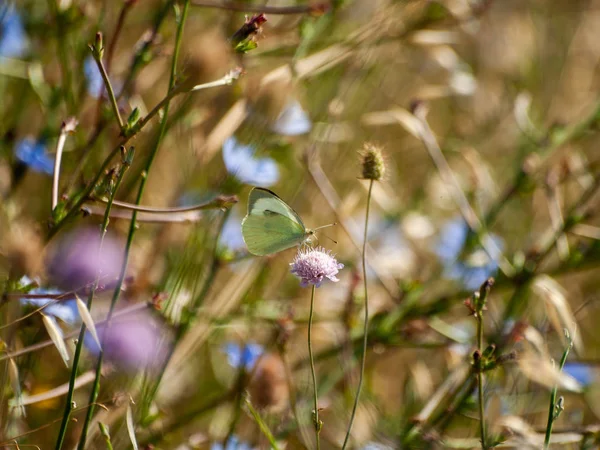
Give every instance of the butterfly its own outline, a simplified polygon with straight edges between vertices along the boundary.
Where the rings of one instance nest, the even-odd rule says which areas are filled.
[[[267,189],[255,187],[249,194],[248,211],[242,222],[242,233],[244,241],[250,253],[260,256],[276,253],[295,246],[310,242],[315,233],[315,229],[307,229],[298,214],[278,196],[273,192]]]

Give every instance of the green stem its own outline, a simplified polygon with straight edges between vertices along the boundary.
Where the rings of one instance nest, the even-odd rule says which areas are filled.
[[[270,443],[271,449],[275,450],[279,450],[277,443],[272,433],[258,412],[253,406],[249,398],[245,397],[245,402],[248,409],[254,419],[258,425],[261,431]]]
[[[117,100],[115,96],[114,91],[107,72],[102,61],[100,54],[96,51],[93,50],[92,53],[102,77],[106,88],[108,97],[112,107],[114,115],[118,122],[120,130],[123,131],[124,124],[119,111]]]
[[[350,436],[353,423],[358,405],[359,399],[361,393],[365,369],[366,358],[368,343],[368,328],[369,320],[368,297],[367,269],[366,260],[368,225],[372,191],[374,180],[371,178],[369,185],[366,210],[362,256],[364,292],[365,301],[364,314],[363,346],[362,351],[361,366],[359,380],[356,394],[350,419],[348,427],[342,448],[344,450],[348,443]]]
[[[124,258],[119,279],[115,288],[107,316],[107,328],[109,325],[125,279],[127,266],[135,232],[137,228],[136,220],[138,211],[133,210],[125,250]],[[159,134],[148,159],[141,180],[135,204],[140,205],[148,177],[148,173],[154,160],[165,133],[168,115],[168,109],[169,105],[167,102],[160,126]],[[185,22],[189,5],[189,0],[186,0],[177,30],[175,46],[171,67],[169,90],[173,89],[176,73],[176,68],[183,31],[183,26]],[[101,351],[98,357],[94,387],[92,391],[90,404],[94,402],[99,390],[99,383],[103,359],[103,352]],[[78,449],[81,450],[85,447],[85,427],[79,443]],[[92,418],[93,410],[91,406],[86,417],[86,422]]]
[[[101,364],[97,364],[94,382],[90,396],[89,402],[89,407],[87,410],[78,446],[78,450],[83,450],[84,448],[88,430],[90,424],[93,416],[95,404],[98,396],[100,386]],[[127,159],[120,172],[114,187],[113,192],[109,199],[105,213],[102,228],[102,235],[101,239],[103,240],[106,233],[110,218],[110,210],[113,204],[114,197],[122,181],[127,170],[130,166],[133,156],[133,146],[129,152]],[[100,350],[100,358],[103,353],[102,347]],[[96,279],[95,286],[98,284],[98,279]]]
[[[84,341],[86,328],[85,323],[82,323],[73,360],[73,364],[69,381],[69,388],[67,394],[64,413],[56,443],[56,450],[60,450],[64,442],[69,421],[73,406],[74,387],[77,376],[77,372]],[[101,230],[101,237],[99,247],[100,252],[109,221],[110,209],[119,185],[128,166],[126,164],[121,171],[115,185],[115,187],[112,191],[106,208]],[[97,276],[93,285],[87,301],[87,309],[91,310],[93,300],[98,284],[99,280]],[[95,398],[91,403],[87,413],[93,409]],[[83,433],[86,433],[86,427],[84,427]]]
[[[482,450],[486,450],[487,448],[485,415],[484,402],[484,386],[483,371],[481,357],[483,350],[483,319],[481,311],[477,313],[477,345],[479,354],[479,358],[476,362],[477,366],[478,390],[478,401],[480,420],[480,433]]]
[[[556,417],[555,411],[556,407],[556,401],[558,386],[555,385],[551,392],[547,425],[545,435],[544,446],[544,450],[548,449],[554,421]],[[559,371],[562,371],[567,359],[569,353],[572,346],[572,343],[569,338],[569,343],[562,356],[559,367]]]
[[[314,399],[314,405],[313,420],[315,429],[316,445],[317,450],[320,450],[320,437],[321,423],[319,419],[318,398],[318,392],[316,375],[312,347],[312,329],[314,305],[314,301],[316,286],[312,285],[308,330],[308,348],[313,385]]]

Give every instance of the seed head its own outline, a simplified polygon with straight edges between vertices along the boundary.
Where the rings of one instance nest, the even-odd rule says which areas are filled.
[[[378,146],[370,143],[365,143],[362,155],[362,176],[364,179],[379,180],[385,175],[385,165],[381,150]]]
[[[302,288],[312,284],[319,288],[325,277],[334,282],[340,281],[336,276],[339,271],[345,266],[338,262],[330,252],[321,247],[314,248],[300,249],[298,253],[291,264],[291,273],[300,278]]]

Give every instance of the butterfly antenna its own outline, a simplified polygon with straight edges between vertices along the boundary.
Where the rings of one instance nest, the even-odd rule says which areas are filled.
[[[331,227],[337,225],[337,222],[334,222],[334,223],[318,227],[313,229],[313,231],[314,231],[325,228]]]

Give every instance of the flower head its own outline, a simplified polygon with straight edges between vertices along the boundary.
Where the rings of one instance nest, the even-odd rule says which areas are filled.
[[[228,343],[224,348],[224,352],[227,356],[229,365],[232,367],[237,369],[242,368],[250,372],[254,367],[259,358],[263,354],[264,350],[263,347],[255,343],[249,343],[244,345],[240,345],[233,343]]]
[[[272,131],[283,136],[295,136],[308,133],[312,129],[312,124],[308,116],[298,101],[293,101],[288,103],[271,127]]]
[[[25,54],[27,47],[27,39],[24,27],[20,15],[11,5],[3,1],[0,5],[0,56],[10,58],[19,58]]]
[[[99,98],[102,94],[104,83],[102,76],[99,70],[96,62],[92,56],[88,56],[84,62],[84,67],[83,67],[87,90],[90,95],[95,98]]]
[[[365,143],[362,153],[362,176],[364,179],[375,180],[379,180],[385,175],[385,165],[381,150],[379,147],[369,143]]]
[[[41,141],[37,141],[30,137],[28,137],[17,141],[14,149],[15,157],[31,169],[37,172],[49,174],[53,174],[54,168],[54,159],[47,154],[45,144]]]
[[[336,276],[340,270],[345,266],[338,262],[330,252],[321,247],[313,248],[300,249],[294,260],[291,264],[291,273],[295,275],[301,279],[301,286],[305,287],[312,284],[319,288],[325,277],[334,282],[340,281]]]
[[[255,154],[256,150],[252,146],[240,144],[235,137],[232,136],[223,143],[223,159],[228,172],[244,183],[265,187],[271,186],[277,182],[279,178],[279,170],[275,161],[270,158],[255,158]]]
[[[489,235],[484,238],[489,241],[486,250],[479,245],[469,251],[467,255],[463,255],[467,242],[469,227],[461,217],[447,222],[442,229],[438,243],[435,250],[448,278],[459,281],[469,290],[477,290],[481,284],[496,272],[498,268],[498,260],[500,256],[500,249],[503,244],[500,238],[494,235]],[[487,251],[492,252],[491,256]]]

